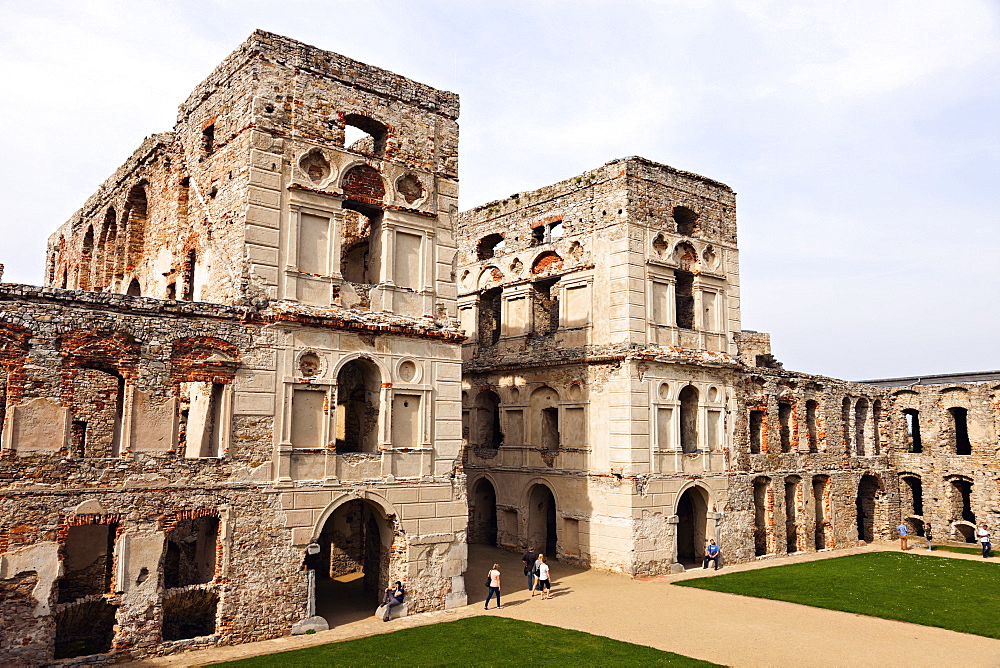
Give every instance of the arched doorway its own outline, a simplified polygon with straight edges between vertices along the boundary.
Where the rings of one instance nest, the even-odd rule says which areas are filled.
[[[316,614],[325,618],[331,627],[370,616],[379,604],[381,593],[390,581],[390,554],[395,533],[380,508],[362,499],[354,499],[342,504],[328,517],[317,541],[319,552],[306,556],[306,567],[315,571],[315,588]]]
[[[528,547],[534,547],[549,557],[555,558],[557,554],[557,536],[556,503],[551,491],[545,484],[536,484],[532,489],[529,497],[528,520]]]
[[[496,493],[493,485],[488,478],[481,478],[475,484],[469,500],[469,516],[468,539],[469,543],[496,546],[498,526],[497,520]]]
[[[677,511],[678,520],[676,537],[677,545],[677,561],[681,563],[697,563],[704,552],[705,545],[708,538],[707,531],[708,493],[702,487],[691,487],[682,494],[678,502]]]
[[[876,508],[876,494],[879,489],[879,482],[874,476],[865,474],[860,480],[856,500],[857,519],[858,539],[869,543],[874,540],[874,528]]]

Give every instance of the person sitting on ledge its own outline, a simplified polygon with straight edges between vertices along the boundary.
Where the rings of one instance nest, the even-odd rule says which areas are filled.
[[[382,602],[385,607],[383,621],[388,623],[392,607],[402,604],[405,595],[405,591],[401,581],[396,581],[394,585],[385,589]]]
[[[720,568],[719,563],[720,552],[721,552],[714,539],[711,539],[706,549],[703,561],[703,569],[707,569],[710,560],[714,562],[714,569],[717,570]]]

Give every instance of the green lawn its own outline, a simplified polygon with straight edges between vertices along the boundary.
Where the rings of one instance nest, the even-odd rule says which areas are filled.
[[[717,665],[644,646],[631,644],[581,632],[500,617],[479,616],[450,622],[411,628],[365,638],[213,665],[222,666],[379,666],[394,665],[417,666],[572,665],[629,666],[663,665],[680,666],[712,666]]]
[[[897,552],[878,552],[728,574],[722,576],[682,581],[675,584],[710,590],[785,601],[938,627],[1000,639],[1000,569],[996,563],[960,560]]]

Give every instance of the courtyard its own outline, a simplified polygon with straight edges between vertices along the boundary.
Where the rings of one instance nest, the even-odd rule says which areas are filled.
[[[469,605],[461,609],[420,614],[386,623],[372,617],[333,626],[330,631],[233,647],[222,647],[147,661],[137,665],[201,665],[302,648],[486,614],[600,635],[616,640],[643,645],[718,664],[737,666],[778,666],[806,664],[816,666],[875,665],[904,658],[910,666],[950,665],[961,652],[963,665],[997,665],[1000,661],[1000,640],[955,631],[774,600],[756,598],[674,584],[678,582],[758,571],[765,574],[773,566],[801,564],[853,555],[877,556],[882,551],[914,563],[930,561],[944,565],[960,560],[975,561],[978,557],[947,552],[929,556],[919,548],[906,555],[892,554],[894,543],[880,543],[866,547],[771,559],[726,567],[717,573],[695,569],[677,575],[641,580],[553,563],[554,595],[550,601],[529,598],[518,555],[477,545],[470,546]],[[486,591],[476,585],[495,560],[502,566],[504,598],[502,610],[482,611]],[[921,573],[914,569],[912,585],[920,585]]]

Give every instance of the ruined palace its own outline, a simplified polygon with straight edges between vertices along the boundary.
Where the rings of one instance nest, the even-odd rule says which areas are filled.
[[[399,578],[409,593],[397,615],[466,605],[467,543],[538,549],[555,558],[636,576],[675,572],[696,561],[708,537],[719,541],[729,562],[847,547],[893,536],[895,524],[933,522],[938,537],[970,541],[975,522],[998,520],[997,425],[1000,418],[1000,372],[856,382],[786,371],[771,352],[768,334],[741,330],[736,195],[728,185],[639,157],[620,159],[559,183],[458,213],[458,96],[284,37],[257,30],[181,103],[173,131],[152,135],[49,239],[44,288],[0,282],[0,663],[57,664],[116,662],[323,628],[345,611],[375,610],[382,587]]]

